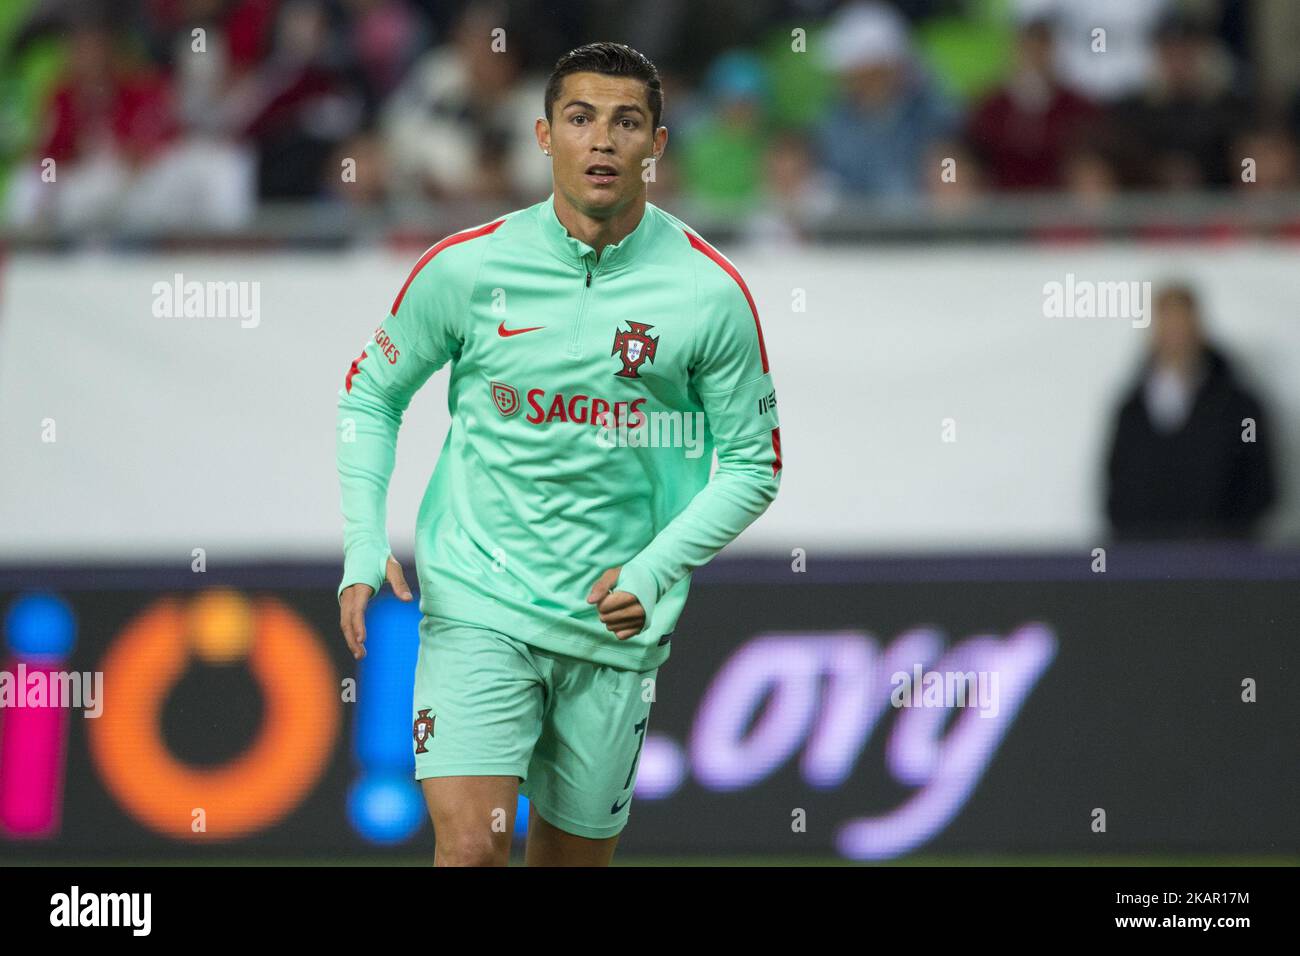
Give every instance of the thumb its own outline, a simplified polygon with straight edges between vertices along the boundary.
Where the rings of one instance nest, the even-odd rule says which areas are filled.
[[[399,562],[394,558],[390,557],[387,569],[387,578],[393,590],[401,600],[408,601],[412,599],[412,595]]]
[[[609,592],[613,582],[610,578],[609,571],[600,576],[593,585],[587,599],[588,603],[599,603]]]

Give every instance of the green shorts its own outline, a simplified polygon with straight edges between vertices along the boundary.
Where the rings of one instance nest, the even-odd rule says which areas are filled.
[[[596,839],[614,836],[626,826],[658,668],[636,672],[541,650],[493,630],[425,615],[421,620],[414,698],[413,741],[416,779],[463,775],[514,775],[521,779],[520,792],[527,796],[543,819],[565,832]]]

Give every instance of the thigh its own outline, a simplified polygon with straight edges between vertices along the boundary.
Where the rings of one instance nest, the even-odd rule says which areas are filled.
[[[439,857],[478,859],[502,851],[508,856],[520,779],[526,775],[531,754],[542,728],[543,685],[526,647],[489,629],[448,622],[426,616],[421,621],[413,706],[412,737],[416,780],[420,780],[433,822]]]
[[[608,667],[568,658],[558,658],[552,672],[552,694],[522,790],[545,822],[567,834],[592,840],[606,840],[619,834],[627,823],[649,717],[657,668],[641,672]]]

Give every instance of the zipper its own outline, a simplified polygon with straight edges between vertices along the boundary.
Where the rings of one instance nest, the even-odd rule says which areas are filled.
[[[573,332],[568,349],[568,355],[575,358],[580,356],[581,352],[579,347],[583,316],[585,311],[587,296],[587,291],[590,287],[593,275],[599,268],[599,261],[597,260],[594,267],[586,265],[586,277],[575,318]],[[584,265],[587,260],[584,256]]]

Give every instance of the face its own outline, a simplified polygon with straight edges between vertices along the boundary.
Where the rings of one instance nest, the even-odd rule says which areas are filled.
[[[1185,362],[1197,354],[1202,344],[1199,326],[1194,313],[1180,296],[1161,296],[1156,303],[1156,321],[1154,325],[1154,350],[1158,359],[1164,362],[1174,364]]]
[[[1201,45],[1195,37],[1179,37],[1168,39],[1157,47],[1160,65],[1167,85],[1173,89],[1181,91],[1194,89],[1198,81],[1201,68]]]
[[[1286,136],[1273,133],[1262,133],[1243,137],[1233,155],[1255,158],[1256,162],[1256,178],[1254,184],[1238,178],[1234,185],[1243,191],[1255,190],[1292,189],[1297,183],[1297,156],[1295,148]]]
[[[560,93],[551,108],[551,123],[539,118],[536,128],[539,145],[551,153],[556,191],[562,194],[571,206],[594,218],[605,218],[619,212],[644,193],[643,160],[661,157],[667,136],[666,127],[655,131],[645,83],[638,79],[585,72],[564,76]]]
[[[901,72],[899,65],[893,61],[883,61],[876,63],[857,67],[843,74],[841,82],[853,98],[868,106],[878,106],[887,102],[894,96],[900,80]]]
[[[71,69],[78,82],[88,85],[95,86],[102,84],[111,70],[112,58],[112,41],[107,33],[90,27],[78,30],[71,39],[70,57]]]
[[[797,197],[801,189],[812,174],[812,163],[806,146],[799,140],[791,136],[779,137],[768,150],[764,156],[767,181],[773,192],[782,197]]]
[[[1045,27],[1033,26],[1022,31],[1019,37],[1019,57],[1023,67],[1034,72],[1045,75],[1051,73],[1052,57],[1052,37],[1049,29]]]
[[[1066,157],[1063,175],[1067,190],[1071,195],[1087,204],[1101,204],[1111,199],[1118,190],[1118,179],[1114,168],[1102,154],[1086,150],[1080,150]]]

